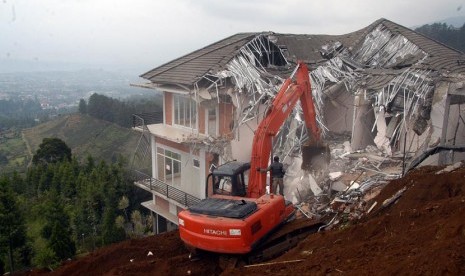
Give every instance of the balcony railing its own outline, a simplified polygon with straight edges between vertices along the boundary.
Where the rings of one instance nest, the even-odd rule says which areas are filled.
[[[135,179],[137,184],[147,187],[150,191],[154,191],[187,207],[197,204],[201,199],[184,192],[178,189],[159,180],[155,179],[144,173],[133,169]]]
[[[134,128],[139,127],[143,127],[144,125],[157,124],[163,123],[163,111],[158,111],[160,112],[141,113],[135,114],[132,115],[133,125]]]

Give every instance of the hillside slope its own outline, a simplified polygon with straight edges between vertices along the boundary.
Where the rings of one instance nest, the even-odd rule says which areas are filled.
[[[224,271],[220,268],[218,257],[214,255],[195,261],[190,261],[188,252],[183,246],[176,231],[143,239],[131,240],[100,249],[82,258],[66,263],[55,272],[35,271],[24,274],[29,275],[45,274],[58,275],[252,275],[390,275],[465,275],[465,167],[463,163],[461,167],[451,172],[441,172],[439,167],[425,167],[411,172],[403,178],[395,180],[388,184],[373,201],[377,201],[379,205],[405,187],[405,191],[396,203],[383,209],[376,209],[356,224],[337,230],[330,230],[312,235],[284,255],[262,266],[248,267],[243,266]]]
[[[92,155],[96,160],[102,159],[108,161],[116,160],[120,154],[130,161],[136,147],[140,134],[132,130],[120,127],[114,124],[87,116],[78,114],[74,114],[60,117],[56,119],[23,131],[23,136],[26,143],[32,153],[34,153],[44,138],[53,137],[59,138],[65,142],[72,150],[73,156],[75,156],[80,160],[85,159],[88,155]]]

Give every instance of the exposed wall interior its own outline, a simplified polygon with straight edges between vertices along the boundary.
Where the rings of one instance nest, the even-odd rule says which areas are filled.
[[[319,198],[328,197],[334,199],[335,193],[341,201],[347,202],[354,192],[361,193],[383,185],[390,179],[398,178],[418,160],[424,165],[454,163],[465,158],[464,151],[446,150],[422,157],[437,146],[450,147],[465,147],[465,66],[463,54],[428,39],[392,22],[383,19],[362,30],[345,36],[292,35],[271,33],[239,34],[206,47],[146,73],[145,77],[155,83],[159,74],[159,87],[175,87],[193,99],[202,113],[200,128],[205,133],[208,128],[206,109],[217,108],[216,135],[188,136],[181,144],[189,149],[182,153],[182,165],[187,167],[200,152],[215,154],[220,163],[232,160],[248,161],[251,152],[253,135],[258,123],[262,120],[284,81],[291,76],[298,60],[304,60],[309,66],[313,97],[317,113],[317,120],[323,139],[331,148],[331,160],[328,171],[317,174],[301,170],[302,158],[301,149],[308,139],[300,105],[297,104],[290,116],[274,139],[272,152],[283,160],[287,169],[285,180],[285,196],[296,203],[305,199],[308,194],[316,197],[313,207],[315,212],[326,205],[318,203]],[[218,60],[203,73],[195,75],[192,71],[200,66],[196,63],[187,69],[180,67],[205,57],[204,63],[217,56]],[[185,168],[187,186],[182,186],[185,191],[196,195],[197,184],[191,186],[190,179],[197,176],[195,171]],[[173,83],[162,74],[171,70],[172,74]],[[165,106],[173,100],[171,94],[166,93]],[[174,119],[171,114],[164,119],[170,125]],[[202,172],[208,170],[204,162]],[[182,72],[188,72],[184,81]],[[222,57],[219,51],[226,53]]]

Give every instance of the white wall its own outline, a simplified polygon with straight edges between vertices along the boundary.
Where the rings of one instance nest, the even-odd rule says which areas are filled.
[[[250,162],[254,135],[254,131],[257,129],[258,125],[263,117],[264,116],[259,116],[259,119],[255,118],[251,120],[239,127],[238,131],[236,131],[235,135],[235,139],[231,142],[231,146],[232,158],[242,162]],[[259,113],[264,115],[264,106],[259,106]]]
[[[354,96],[350,93],[345,91],[336,97],[331,99],[325,99],[324,112],[325,126],[332,132],[340,134],[346,132],[352,131],[353,118],[354,110]]]
[[[193,158],[197,159],[201,162],[205,162],[201,156],[192,155],[187,153],[181,152],[181,185],[180,189],[187,193],[199,198],[204,198],[205,190],[205,185],[203,180],[204,178],[204,174],[201,170],[202,166],[201,165],[199,169],[193,166]]]
[[[248,122],[249,127],[244,125],[239,128],[239,135],[236,135],[236,137],[231,143],[231,147],[232,155],[233,159],[244,162],[250,162],[254,135],[253,131],[249,128],[251,128],[255,130],[258,125],[254,122]]]

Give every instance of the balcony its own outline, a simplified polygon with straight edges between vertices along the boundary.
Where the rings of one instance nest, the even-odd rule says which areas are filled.
[[[201,199],[195,197],[180,190],[157,179],[155,179],[144,173],[136,170],[133,170],[136,179],[135,184],[140,187],[150,192],[156,192],[157,194],[179,203],[183,208],[187,208],[198,203]]]
[[[163,123],[163,114],[151,113],[141,113],[139,114],[133,114],[133,128],[136,130],[149,133],[157,137],[162,138],[169,141],[177,143],[194,142],[201,142],[207,140],[208,136],[204,134],[198,133],[198,131],[189,128],[185,128],[177,126],[167,125]]]
[[[141,128],[145,125],[147,125],[158,124],[163,123],[163,111],[158,111],[160,112],[141,113],[133,114],[132,117],[133,124],[133,128]]]

